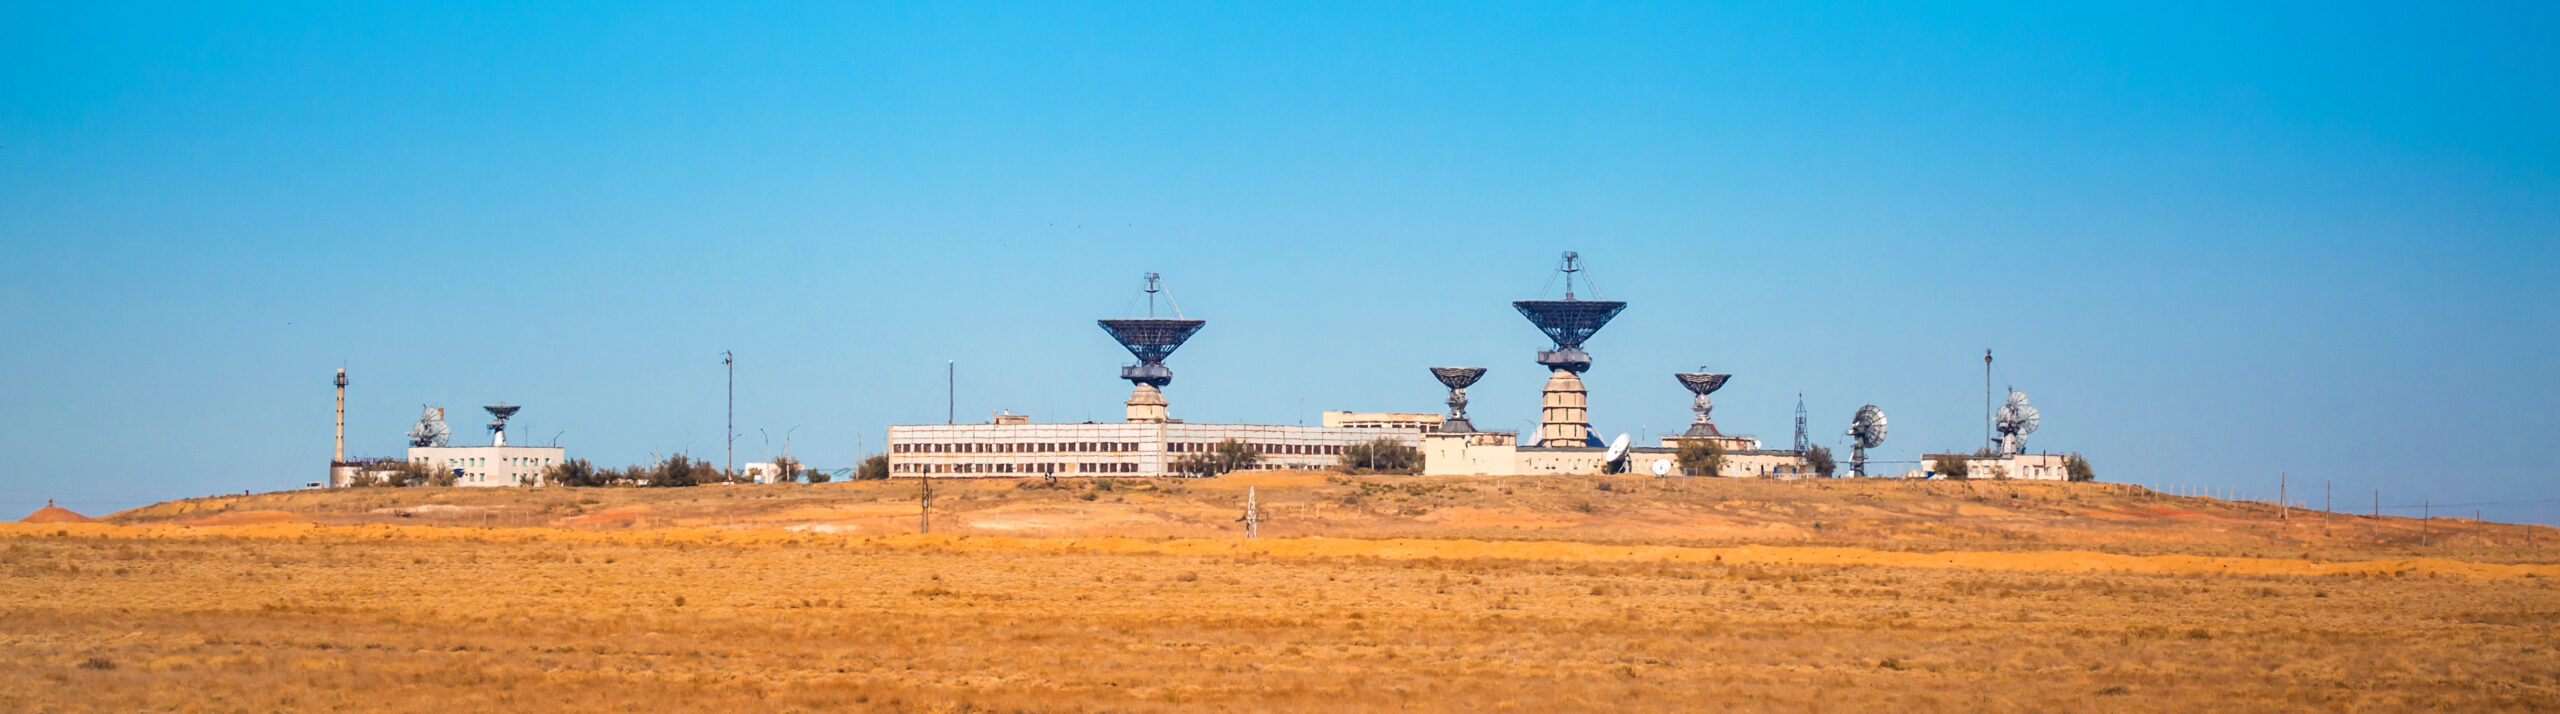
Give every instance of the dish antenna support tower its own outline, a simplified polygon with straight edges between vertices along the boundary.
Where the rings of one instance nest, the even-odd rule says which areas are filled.
[[[1564,300],[1514,301],[1514,307],[1553,342],[1555,349],[1538,351],[1536,362],[1552,371],[1543,389],[1541,421],[1536,446],[1601,446],[1589,423],[1587,391],[1578,375],[1591,367],[1590,355],[1581,348],[1586,341],[1624,309],[1626,302],[1577,299],[1572,282],[1584,269],[1577,252],[1565,251],[1558,269],[1563,274],[1565,285]],[[1587,276],[1581,276],[1596,298],[1600,295]]]
[[[1488,371],[1484,367],[1434,367],[1429,369],[1439,381],[1450,390],[1447,401],[1450,411],[1438,429],[1439,433],[1473,433],[1477,431],[1465,415],[1465,408],[1469,403],[1465,389],[1474,384]]]
[[[1866,450],[1878,446],[1884,441],[1887,430],[1887,418],[1878,406],[1870,404],[1862,406],[1854,415],[1852,424],[1846,434],[1852,441],[1851,468],[1852,476],[1862,477],[1866,475],[1863,470],[1866,458]]]
[[[515,406],[505,405],[502,401],[499,405],[491,406],[483,406],[485,410],[491,414],[492,418],[487,427],[492,434],[492,447],[503,447],[507,446],[505,429],[507,421],[523,407],[519,405]]]
[[[1168,405],[1160,390],[1169,384],[1173,375],[1163,361],[1205,325],[1205,321],[1182,319],[1178,306],[1166,291],[1166,300],[1177,315],[1172,319],[1155,318],[1154,302],[1156,295],[1164,290],[1159,273],[1145,273],[1144,291],[1148,295],[1149,317],[1142,319],[1107,319],[1096,321],[1116,341],[1131,352],[1139,362],[1121,369],[1121,378],[1134,383],[1133,394],[1127,402],[1126,421],[1130,423],[1165,423],[1169,421]]]

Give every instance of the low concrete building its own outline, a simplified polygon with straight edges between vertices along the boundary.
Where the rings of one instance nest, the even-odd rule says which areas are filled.
[[[1437,431],[1445,416],[1437,413],[1379,413],[1327,411],[1322,413],[1322,426],[1333,428],[1401,429],[1418,432]]]
[[[1963,459],[1967,465],[1968,479],[2005,479],[2069,481],[2068,455],[2044,453],[2040,454],[2016,454],[2000,456],[1983,456],[1952,454],[1922,454],[1922,461],[1926,477],[1944,477],[1935,468],[1943,459]]]
[[[1424,475],[1604,474],[1605,448],[1573,446],[1563,447],[1518,446],[1516,434],[1502,432],[1423,434]],[[1724,448],[1723,467],[1713,476],[1794,478],[1809,475],[1803,455],[1793,451],[1760,449],[1758,440],[1748,437],[1718,436],[1705,438]],[[1627,474],[1652,475],[1655,461],[1664,462],[1668,476],[1690,476],[1677,457],[1682,443],[1692,437],[1666,436],[1659,447],[1630,447],[1624,461]]]
[[[1256,469],[1322,470],[1335,468],[1345,447],[1385,438],[1416,447],[1422,437],[1418,430],[1375,428],[1179,423],[1117,423],[1041,424],[1019,423],[890,426],[887,441],[891,477],[1012,477],[1050,475],[1061,477],[1151,477],[1177,475],[1171,465],[1184,456],[1205,452],[1230,439],[1246,444],[1262,455]]]
[[[559,447],[513,446],[448,447],[413,447],[409,449],[409,460],[440,472],[454,474],[456,486],[481,487],[524,486],[540,485],[542,470],[564,460],[564,449]]]

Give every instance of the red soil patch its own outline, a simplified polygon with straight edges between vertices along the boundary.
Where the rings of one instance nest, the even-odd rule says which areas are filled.
[[[47,506],[32,513],[18,522],[25,523],[81,523],[92,522],[93,519],[69,510],[52,505],[49,501]]]

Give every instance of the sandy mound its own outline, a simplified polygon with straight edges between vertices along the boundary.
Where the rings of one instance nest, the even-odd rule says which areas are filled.
[[[18,522],[25,523],[79,523],[92,522],[92,519],[81,514],[56,506],[49,500],[47,506],[38,510],[23,518]]]

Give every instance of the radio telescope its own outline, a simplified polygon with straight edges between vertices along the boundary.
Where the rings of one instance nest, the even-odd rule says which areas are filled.
[[[2028,402],[2027,394],[2012,389],[2008,394],[2006,402],[1995,414],[1994,424],[2001,437],[2000,452],[2005,455],[2022,454],[2027,436],[2037,430],[2040,424],[2040,412]]]
[[[1447,401],[1450,411],[1440,426],[1439,433],[1472,433],[1476,431],[1465,415],[1465,407],[1469,404],[1465,390],[1480,379],[1487,369],[1480,367],[1434,367],[1429,369],[1440,382],[1450,390]]]
[[[484,410],[488,411],[492,415],[492,420],[488,425],[488,429],[492,434],[492,446],[502,447],[506,446],[506,434],[505,429],[507,421],[523,407],[519,405],[506,405],[502,404],[494,406],[484,406]]]
[[[1559,270],[1564,279],[1564,300],[1514,301],[1514,308],[1550,339],[1556,349],[1537,352],[1537,362],[1552,372],[1542,392],[1540,428],[1535,445],[1549,447],[1602,445],[1588,421],[1587,391],[1578,375],[1591,367],[1591,357],[1581,346],[1627,305],[1620,301],[1578,299],[1573,289],[1576,276],[1584,272],[1578,253],[1565,252]],[[1598,289],[1582,274],[1583,283],[1598,298]]]
[[[1851,472],[1853,476],[1864,477],[1865,451],[1881,444],[1887,434],[1887,420],[1885,414],[1875,405],[1863,405],[1854,415],[1852,424],[1846,434],[1852,441]]]
[[[1686,388],[1694,393],[1693,408],[1696,416],[1684,436],[1689,437],[1708,437],[1721,435],[1710,419],[1713,405],[1710,395],[1724,385],[1731,375],[1720,373],[1706,373],[1702,365],[1700,373],[1675,373],[1675,378]]]
[[[1160,390],[1171,382],[1172,374],[1163,361],[1204,326],[1206,321],[1180,319],[1180,311],[1164,288],[1159,273],[1146,273],[1144,291],[1148,295],[1149,317],[1142,319],[1105,319],[1096,322],[1138,360],[1137,364],[1123,367],[1120,378],[1134,383],[1133,392],[1128,403],[1127,421],[1131,423],[1165,423],[1170,421],[1165,400]],[[1160,292],[1165,294],[1177,317],[1173,319],[1155,318],[1154,299]]]
[[[1630,444],[1630,435],[1621,433],[1607,448],[1604,454],[1604,473],[1615,473],[1624,471],[1623,462],[1626,458]]]
[[[426,406],[420,419],[407,434],[411,447],[444,447],[448,445],[451,431],[444,421],[444,411],[442,407]]]

